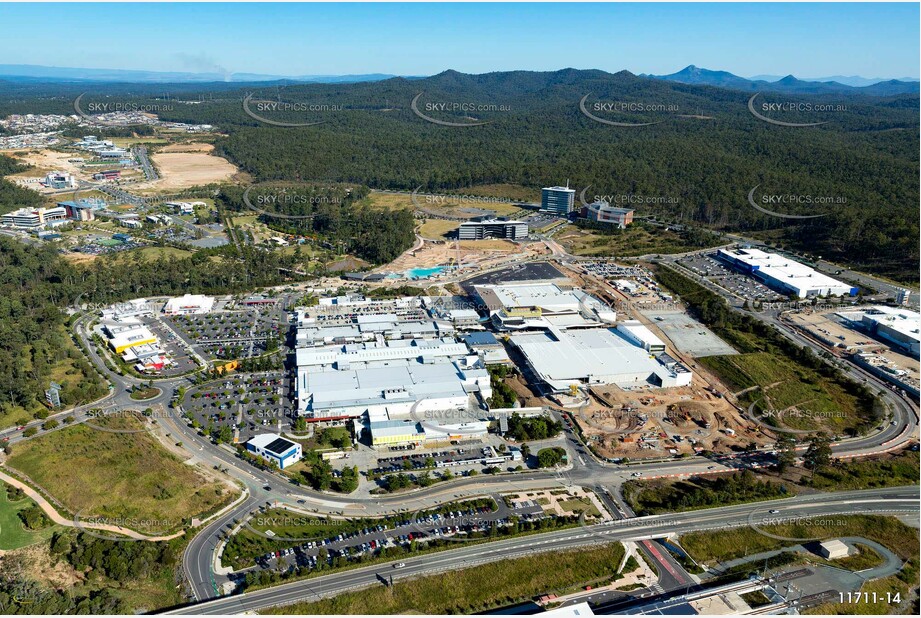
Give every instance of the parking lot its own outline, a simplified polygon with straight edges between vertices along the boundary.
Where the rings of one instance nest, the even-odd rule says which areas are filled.
[[[173,316],[166,318],[188,343],[197,347],[203,355],[213,359],[222,359],[227,360],[257,356],[269,351],[270,346],[278,347],[284,343],[287,325],[281,324],[277,317],[264,316],[253,310],[242,311],[214,312],[202,315],[191,315]]]
[[[545,262],[531,262],[505,268],[473,277],[462,282],[462,286],[471,296],[473,286],[491,284],[562,279],[567,277],[552,264]]]
[[[523,463],[519,460],[513,463],[510,452],[502,453],[490,445],[484,445],[478,441],[468,441],[473,443],[455,448],[428,452],[417,452],[410,448],[404,447],[390,447],[391,451],[402,452],[407,454],[382,457],[378,459],[378,466],[369,472],[379,475],[402,472],[422,471],[428,469],[435,468],[439,469],[473,465],[480,466],[503,466],[509,464],[517,465]]]
[[[365,527],[326,538],[302,542],[291,547],[266,554],[257,559],[257,568],[285,571],[297,568],[317,569],[318,560],[322,560],[321,553],[325,550],[327,563],[331,566],[360,560],[381,554],[392,548],[409,549],[410,545],[442,540],[455,542],[481,537],[486,537],[494,525],[497,530],[512,528],[511,516],[515,516],[520,521],[536,521],[547,517],[539,507],[535,509],[523,504],[510,509],[501,499],[494,499],[491,506],[483,506],[483,500],[467,503],[446,505],[440,508],[412,514],[408,516],[385,518],[382,523]],[[393,552],[395,559],[402,552]],[[398,569],[401,563],[396,561],[395,565]]]
[[[180,375],[198,368],[198,364],[190,354],[186,346],[174,332],[157,319],[147,318],[141,319],[158,339],[161,349],[167,353],[173,361],[171,365],[163,368],[158,375],[165,376],[171,376]]]
[[[186,394],[182,404],[186,417],[196,422],[206,431],[219,431],[226,425],[243,443],[258,433],[275,432],[289,427],[291,409],[287,381],[281,371],[230,377],[222,381],[214,381],[190,389]]]
[[[682,258],[678,263],[699,275],[707,278],[724,288],[747,300],[769,302],[785,300],[783,296],[751,277],[737,272],[722,263],[710,255],[699,254]]]

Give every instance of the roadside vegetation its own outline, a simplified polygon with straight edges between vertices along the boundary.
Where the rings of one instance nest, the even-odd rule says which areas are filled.
[[[676,481],[659,480],[645,481],[630,480],[625,483],[623,489],[623,495],[637,515],[641,516],[708,508],[712,507],[776,499],[795,495],[795,490],[787,485],[767,480],[760,480],[751,470],[746,470],[741,473],[708,477],[693,477],[689,479]]]
[[[848,536],[862,537],[880,543],[905,560],[917,559],[919,538],[917,530],[893,517],[874,515],[830,515],[817,517],[795,519],[790,522],[758,526],[763,530],[772,534],[793,539],[801,538],[805,541],[775,539],[756,532],[751,527],[743,527],[691,533],[680,536],[681,545],[698,563],[710,565],[762,552],[771,551],[793,546],[811,539],[827,539]]]
[[[478,613],[528,600],[541,594],[571,592],[584,585],[608,583],[616,578],[615,572],[623,556],[624,548],[619,544],[610,544],[602,547],[538,554],[518,559],[502,561],[437,575],[417,578],[404,582],[396,582],[393,587],[378,586],[364,590],[346,593],[314,603],[306,603],[271,609],[267,613],[316,615],[331,614],[465,614]]]

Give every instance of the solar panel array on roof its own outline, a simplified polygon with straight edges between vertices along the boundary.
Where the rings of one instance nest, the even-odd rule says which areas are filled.
[[[281,455],[295,446],[295,443],[283,438],[277,438],[263,448],[266,450],[277,455]]]

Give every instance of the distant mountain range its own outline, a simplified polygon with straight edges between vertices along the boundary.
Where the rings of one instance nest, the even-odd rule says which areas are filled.
[[[12,81],[65,81],[161,83],[227,82],[242,83],[287,81],[309,83],[352,83],[384,80],[397,76],[388,74],[330,75],[316,75],[286,76],[248,73],[190,72],[167,72],[113,69],[94,69],[55,67],[49,67],[37,65],[12,65],[0,64],[0,78]]]
[[[229,83],[281,82],[342,84],[381,81],[395,77],[420,80],[423,76],[401,76],[380,73],[347,75],[309,75],[291,76],[250,73],[212,72],[169,72],[136,70],[51,67],[38,65],[0,64],[0,79],[12,82],[55,82],[158,83],[186,84],[223,82]],[[767,91],[807,94],[841,93],[846,94],[866,94],[876,96],[888,96],[900,94],[918,94],[920,81],[916,78],[904,78],[896,80],[871,79],[858,76],[836,76],[825,78],[799,79],[791,75],[785,77],[766,75],[744,78],[725,71],[711,70],[691,65],[678,72],[668,75],[652,75],[640,74],[639,76],[687,84],[704,85],[754,92]]]
[[[762,79],[747,79],[728,72],[711,70],[690,65],[680,71],[669,75],[643,75],[647,77],[691,85],[705,85],[752,92],[765,91],[782,92],[794,94],[865,94],[875,96],[888,96],[902,94],[918,94],[920,86],[918,81],[887,80],[860,86],[849,85],[836,81],[815,81],[799,79],[791,75],[773,81]],[[854,80],[861,80],[865,78],[854,77],[845,79]]]
[[[812,78],[799,78],[803,81],[816,82],[835,82],[846,85],[856,87],[863,87],[890,80],[889,78],[866,78],[859,76],[844,76],[839,75],[835,76]],[[784,76],[776,75],[758,75],[748,78],[753,81],[765,81],[772,82],[779,81]],[[904,82],[919,82],[921,79],[908,77],[893,78]]]

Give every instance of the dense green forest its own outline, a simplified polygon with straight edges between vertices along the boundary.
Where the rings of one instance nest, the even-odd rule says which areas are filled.
[[[215,124],[226,137],[217,140],[217,151],[260,180],[356,183],[374,188],[454,190],[495,183],[510,183],[535,188],[565,181],[590,195],[630,194],[669,198],[671,202],[638,206],[638,215],[652,215],[675,222],[696,222],[717,230],[742,232],[905,281],[917,281],[919,101],[917,94],[878,97],[861,94],[803,95],[764,93],[765,100],[840,106],[823,113],[787,113],[782,120],[793,122],[829,121],[823,126],[804,128],[779,127],[757,120],[746,109],[750,93],[705,86],[680,84],[621,73],[570,69],[553,72],[515,72],[467,75],[451,71],[420,80],[395,79],[351,84],[253,85],[233,89],[232,85],[101,85],[95,96],[133,98],[139,103],[174,101],[161,115],[162,119]],[[18,85],[9,99],[0,102],[0,114],[15,112],[66,111],[77,91],[70,85]],[[833,198],[834,204],[787,204],[773,209],[788,214],[828,214],[818,219],[792,221],[763,214],[747,204],[748,192],[758,184],[758,195],[789,195]],[[241,102],[250,93],[255,99],[321,106],[321,111],[255,114],[271,122],[321,122],[307,127],[278,127],[246,114]],[[646,127],[613,127],[593,121],[579,110],[579,101],[587,94],[590,110],[594,102],[644,105],[646,111],[592,112],[597,116],[620,122],[658,122]],[[446,127],[424,121],[409,106],[420,92],[419,109],[428,116],[452,122],[486,121],[473,127]],[[492,111],[430,111],[440,103],[494,106]],[[182,100],[201,100],[197,105],[182,104]]]
[[[336,248],[376,264],[388,263],[412,246],[414,222],[412,212],[405,210],[374,209],[359,203],[370,193],[366,186],[328,186],[313,184],[288,185],[267,183],[248,190],[235,186],[224,186],[217,198],[219,205],[228,211],[249,213],[254,210],[260,213],[258,218],[271,228],[284,233],[311,236],[329,248]]]
[[[0,155],[0,214],[9,212],[18,208],[26,206],[36,206],[42,203],[40,195],[33,191],[21,187],[10,181],[5,179],[6,175],[14,174],[24,171],[27,167],[19,163],[14,159],[4,155]]]

